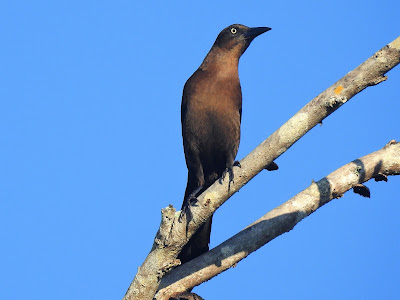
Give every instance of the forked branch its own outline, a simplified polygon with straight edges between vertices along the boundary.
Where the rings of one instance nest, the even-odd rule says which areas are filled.
[[[159,300],[168,300],[171,295],[175,295],[206,281],[237,264],[241,260],[273,239],[290,230],[303,219],[333,199],[342,197],[345,192],[356,186],[363,187],[362,183],[374,178],[380,181],[390,175],[400,175],[400,142],[391,141],[382,149],[348,163],[317,182],[313,182],[310,186],[285,203],[274,209],[246,228],[217,247],[180,267],[173,270],[163,278],[160,289],[155,298]]]
[[[400,37],[395,40],[377,52],[371,57],[311,101],[240,162],[242,167],[234,169],[235,182],[228,187],[228,179],[221,184],[215,183],[198,197],[198,205],[191,207],[192,218],[188,223],[184,217],[179,223],[175,209],[171,206],[163,210],[162,217],[162,223],[158,232],[152,249],[145,261],[139,269],[124,298],[126,300],[136,299],[140,300],[153,299],[162,278],[169,270],[179,264],[176,257],[188,240],[201,224],[210,216],[232,195],[290,147],[308,131],[366,87],[378,84],[386,79],[385,74],[400,63]]]

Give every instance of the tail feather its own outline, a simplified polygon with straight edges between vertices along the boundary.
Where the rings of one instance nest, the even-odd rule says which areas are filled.
[[[209,246],[211,230],[212,220],[212,216],[203,224],[202,224],[186,245],[183,248],[181,252],[178,257],[181,261],[182,265],[183,264],[201,255],[209,250]]]

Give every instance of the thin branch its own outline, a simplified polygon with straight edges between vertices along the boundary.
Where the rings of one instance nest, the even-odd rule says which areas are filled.
[[[167,300],[171,295],[175,295],[206,281],[237,264],[241,260],[273,239],[284,233],[293,229],[296,224],[319,208],[333,199],[339,198],[347,191],[356,186],[363,186],[362,183],[374,178],[390,175],[400,175],[400,143],[392,141],[380,150],[353,161],[340,168],[317,182],[312,183],[309,187],[301,192],[285,203],[274,209],[246,228],[217,247],[180,267],[173,270],[164,277],[160,286],[160,290],[156,295],[156,300]]]
[[[240,162],[242,167],[234,170],[235,183],[229,185],[227,179],[221,184],[216,182],[198,197],[198,206],[191,206],[192,218],[188,223],[184,217],[180,223],[175,210],[171,206],[163,210],[162,225],[169,224],[170,226],[160,226],[152,250],[138,271],[123,300],[141,300],[152,299],[156,292],[164,274],[180,263],[176,258],[179,252],[199,226],[210,216],[232,195],[290,147],[308,131],[366,87],[378,84],[387,79],[384,75],[400,62],[400,37],[395,40],[380,50],[358,67],[349,73],[310,102]]]

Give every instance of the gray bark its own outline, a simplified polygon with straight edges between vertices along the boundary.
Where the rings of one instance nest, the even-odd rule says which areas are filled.
[[[178,268],[174,269],[163,278],[160,286],[160,290],[156,295],[156,300],[167,300],[172,295],[178,294],[209,279],[234,266],[241,260],[273,239],[286,232],[292,230],[297,223],[333,199],[339,198],[347,191],[355,187],[366,188],[362,183],[375,178],[387,181],[387,175],[400,175],[400,143],[392,141],[380,150],[353,161],[340,168],[317,182],[313,182],[310,186],[285,203],[272,210],[231,238],[210,251]]]
[[[241,168],[234,168],[235,181],[229,185],[227,180],[215,183],[198,197],[198,205],[191,208],[192,218],[188,223],[185,216],[179,222],[178,215],[172,205],[162,211],[162,221],[158,231],[151,251],[138,271],[123,300],[140,299],[138,300],[153,299],[163,276],[171,269],[177,266],[179,262],[176,258],[179,252],[199,226],[210,216],[228,199],[244,185],[289,148],[306,133],[358,93],[367,87],[375,85],[387,79],[385,74],[400,63],[400,36],[371,57],[311,101],[241,161]],[[287,218],[294,218],[290,214]]]

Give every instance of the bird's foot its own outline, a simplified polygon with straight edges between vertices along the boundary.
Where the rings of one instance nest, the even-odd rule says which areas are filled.
[[[239,161],[234,161],[233,165],[231,167],[227,167],[222,174],[222,175],[219,180],[219,183],[222,184],[222,182],[224,179],[227,173],[229,174],[229,185],[232,181],[233,184],[234,180],[233,167],[236,166],[241,168],[241,165]]]
[[[241,165],[239,161],[234,161],[233,166],[237,166],[237,167],[241,168]]]
[[[188,227],[190,222],[193,218],[193,214],[191,210],[191,207],[195,205],[198,201],[197,197],[193,196],[193,193],[188,196],[188,197],[185,201],[185,205],[182,207],[181,212],[178,218],[178,220],[181,224],[182,220],[185,220],[186,224],[186,237],[189,228]]]
[[[186,223],[189,223],[192,218],[191,206],[190,204],[183,207],[179,216],[178,220],[180,223],[185,216],[186,219]],[[188,203],[195,202],[197,202],[197,198],[192,198],[194,199],[188,199]]]
[[[201,186],[197,188],[184,200],[184,204],[182,208],[181,213],[178,220],[179,220],[180,223],[182,219],[185,215],[187,219],[187,221],[190,221],[192,219],[192,215],[190,207],[193,206],[195,206],[198,201],[197,196],[197,195],[203,187],[204,186]]]
[[[182,209],[178,219],[179,222],[182,222],[182,220],[185,216],[186,218],[187,224],[192,218],[191,206],[197,202],[198,201],[196,197],[189,197],[186,201],[187,203]]]

